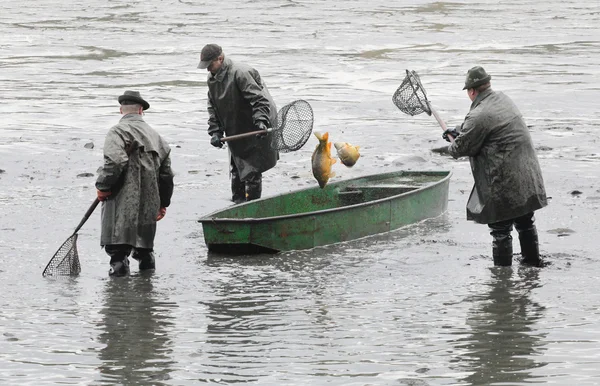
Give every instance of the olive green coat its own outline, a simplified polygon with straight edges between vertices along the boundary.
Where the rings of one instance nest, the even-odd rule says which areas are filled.
[[[460,134],[449,148],[450,154],[455,158],[468,155],[475,183],[467,204],[467,219],[486,224],[517,218],[548,205],[541,170],[528,128],[519,110],[509,97],[502,93],[488,89],[479,94],[474,101],[460,129]]]
[[[156,218],[160,208],[169,206],[173,191],[173,173],[171,169],[170,150],[168,143],[137,114],[127,114],[121,118],[120,122],[109,130],[104,142],[104,165],[100,168],[95,187],[102,191],[111,191],[112,193],[102,205],[101,245],[116,244],[126,244],[138,248],[153,248],[156,226]]]
[[[235,63],[226,57],[221,67],[215,75],[209,74],[207,79],[208,91],[208,134],[223,133],[228,136],[254,131],[258,123],[263,122],[268,128],[277,123],[277,108],[265,84],[256,70],[243,64]],[[278,152],[270,147],[271,134],[264,138],[258,138],[254,136],[247,138],[228,142],[231,158],[238,170],[241,181],[245,181],[249,173],[254,172],[262,173],[274,167],[278,159]]]

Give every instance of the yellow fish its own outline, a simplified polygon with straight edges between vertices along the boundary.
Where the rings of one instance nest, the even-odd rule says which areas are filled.
[[[348,167],[352,167],[357,161],[360,156],[359,150],[361,146],[354,146],[346,142],[335,142],[334,145],[337,151],[338,156],[343,164]]]
[[[331,156],[331,147],[332,143],[328,142],[329,135],[327,131],[323,134],[317,132],[313,132],[319,141],[319,143],[316,147],[312,155],[311,162],[312,160],[312,171],[315,178],[318,182],[320,187],[324,188],[330,178],[334,177],[335,173],[331,171],[332,166],[337,160]]]

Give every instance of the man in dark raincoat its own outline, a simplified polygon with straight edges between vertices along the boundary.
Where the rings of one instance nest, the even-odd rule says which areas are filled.
[[[535,266],[540,266],[538,239],[537,231],[534,222],[534,211],[548,205],[540,167],[527,126],[520,112],[512,100],[503,93],[492,91],[490,81],[491,77],[482,67],[476,66],[468,71],[464,88],[472,102],[470,110],[461,126],[444,132],[443,138],[449,141],[449,134],[456,139],[449,148],[449,153],[455,158],[469,155],[474,181],[474,185],[467,204],[467,219],[484,224],[488,224],[493,238],[493,259],[495,265],[511,266],[513,253],[511,232],[514,225],[518,232],[523,263]]]
[[[198,67],[210,71],[207,79],[208,91],[208,133],[211,137],[210,144],[219,148],[223,147],[222,137],[229,136],[268,128],[277,123],[276,106],[264,82],[256,70],[244,64],[236,63],[225,57],[221,47],[215,44],[208,44],[201,50],[201,60]],[[232,200],[236,203],[253,200],[261,197],[262,187],[262,173],[274,167],[279,157],[278,152],[270,147],[270,134],[260,137],[253,136],[242,139],[229,141],[230,165]]]
[[[101,245],[105,248],[106,253],[111,257],[109,275],[114,276],[122,276],[129,273],[128,255],[133,252],[132,257],[139,261],[139,270],[149,270],[155,268],[153,249],[156,230],[156,222],[163,218],[170,203],[173,191],[173,173],[171,169],[170,148],[167,142],[143,120],[143,111],[149,109],[149,103],[142,98],[138,91],[126,91],[117,99],[121,106],[120,111],[123,116],[118,123],[109,130],[104,143],[104,164],[100,169],[96,184],[98,199],[103,202],[102,209]]]

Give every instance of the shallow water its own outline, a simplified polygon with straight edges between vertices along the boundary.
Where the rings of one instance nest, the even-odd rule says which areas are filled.
[[[40,0],[21,3],[3,3],[0,15],[0,188],[0,287],[5,294],[0,301],[0,383],[10,385],[89,384],[187,385],[208,383],[371,385],[598,384],[600,318],[597,292],[600,189],[598,185],[598,108],[600,44],[600,6],[590,1],[445,2],[271,1],[192,2],[188,1],[62,2]],[[390,233],[314,250],[240,259],[208,254],[197,218],[230,204],[226,151],[213,149],[206,134],[206,72],[196,69],[202,45],[217,41],[232,59],[246,62],[259,69],[279,107],[299,98],[308,100],[315,111],[315,130],[328,131],[332,140],[360,145],[362,156],[352,169],[335,164],[336,180],[397,169],[452,170],[449,209],[443,216]],[[429,150],[444,145],[436,120],[424,114],[410,118],[395,108],[390,99],[409,68],[418,72],[434,107],[450,126],[460,123],[471,104],[462,89],[466,70],[480,63],[493,75],[492,85],[515,99],[531,128],[551,204],[536,215],[542,252],[551,265],[543,269],[492,267],[488,229],[465,220],[465,206],[472,183],[468,160],[453,160]],[[112,280],[107,277],[108,259],[99,247],[99,209],[78,234],[83,273],[76,279],[43,279],[40,272],[58,247],[69,236],[94,198],[94,173],[101,163],[104,134],[119,118],[116,98],[126,89],[139,89],[152,105],[144,118],[170,141],[177,184],[172,206],[158,228],[156,273]],[[303,150],[283,155],[277,167],[264,175],[264,196],[314,185],[309,159],[317,139],[312,138]]]

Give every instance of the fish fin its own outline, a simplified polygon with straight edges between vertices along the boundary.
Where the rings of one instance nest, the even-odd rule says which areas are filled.
[[[327,141],[329,137],[329,133],[327,132],[326,132],[322,134],[322,138],[320,139]]]
[[[329,173],[329,178],[332,178],[336,176],[336,173],[333,171]]]
[[[323,139],[323,135],[319,132],[313,132],[313,133],[319,141],[322,141]]]

